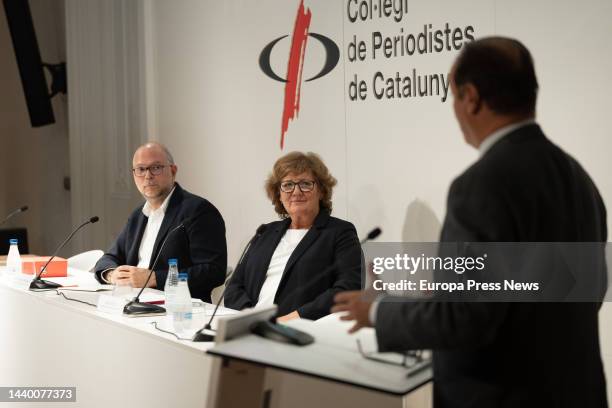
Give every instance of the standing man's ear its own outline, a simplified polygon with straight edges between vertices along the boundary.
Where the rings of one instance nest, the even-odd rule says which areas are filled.
[[[467,105],[467,110],[469,114],[474,115],[478,114],[481,109],[482,105],[482,101],[478,91],[476,87],[472,83],[468,83],[461,86],[458,91],[461,96],[466,99]]]

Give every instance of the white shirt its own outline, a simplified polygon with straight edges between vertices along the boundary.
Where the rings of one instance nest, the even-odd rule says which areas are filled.
[[[155,210],[152,209],[147,201],[143,207],[142,212],[148,219],[142,238],[139,250],[139,254],[137,267],[148,269],[150,264],[155,242],[165,215],[170,199],[176,187],[174,187],[164,201],[160,207]]]
[[[291,255],[308,231],[308,229],[288,229],[277,246],[271,260],[267,271],[266,278],[260,292],[258,301],[255,307],[262,307],[274,305],[274,299],[284,271],[287,263]]]
[[[504,137],[512,132],[517,129],[521,127],[535,123],[535,119],[530,119],[523,121],[519,122],[508,125],[497,130],[485,138],[481,143],[478,149],[480,156],[484,155],[493,145]]]

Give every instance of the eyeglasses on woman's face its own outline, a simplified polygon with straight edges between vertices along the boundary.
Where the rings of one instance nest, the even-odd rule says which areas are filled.
[[[280,183],[280,190],[285,193],[292,193],[295,189],[296,186],[298,186],[301,192],[309,192],[313,190],[315,186],[316,182],[313,180],[300,180],[296,181],[290,180],[285,180]]]

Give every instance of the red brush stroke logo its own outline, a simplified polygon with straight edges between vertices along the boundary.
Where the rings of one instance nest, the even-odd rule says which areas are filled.
[[[281,139],[280,143],[281,151],[284,147],[285,138],[289,125],[289,121],[294,119],[299,114],[303,66],[307,41],[309,37],[316,39],[323,47],[325,51],[325,60],[322,68],[318,73],[304,82],[316,80],[330,73],[340,60],[340,51],[336,43],[331,39],[321,34],[308,32],[312,15],[310,9],[304,9],[303,0],[300,0],[294,28],[287,69],[286,77],[282,78],[273,71],[270,60],[272,51],[278,42],[288,37],[288,35],[280,36],[269,43],[262,49],[259,59],[259,66],[263,73],[273,80],[285,83],[285,96],[281,127]]]
[[[281,129],[281,137],[280,146],[282,150],[284,147],[285,136],[288,129],[289,121],[299,114],[301,81],[304,58],[308,36],[308,32],[312,15],[310,9],[304,10],[303,0],[301,0],[299,5],[295,23],[287,70],[287,81],[285,85],[285,95]]]

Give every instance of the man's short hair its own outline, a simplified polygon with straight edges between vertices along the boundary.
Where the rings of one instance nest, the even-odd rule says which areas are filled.
[[[159,144],[162,149],[164,152],[169,163],[173,165],[175,164],[174,158],[169,150],[165,145],[161,144]]]
[[[526,47],[517,40],[503,37],[487,37],[466,44],[456,60],[454,74],[454,81],[457,88],[469,83],[473,84],[478,91],[480,96],[490,109],[499,114],[534,114],[535,110],[538,88],[538,84],[531,55]]]
[[[164,153],[169,164],[174,165],[175,163],[174,159],[171,153],[167,147],[163,144],[159,142],[155,141],[149,141],[139,146],[136,150],[137,151],[142,148],[155,146],[160,148]]]

